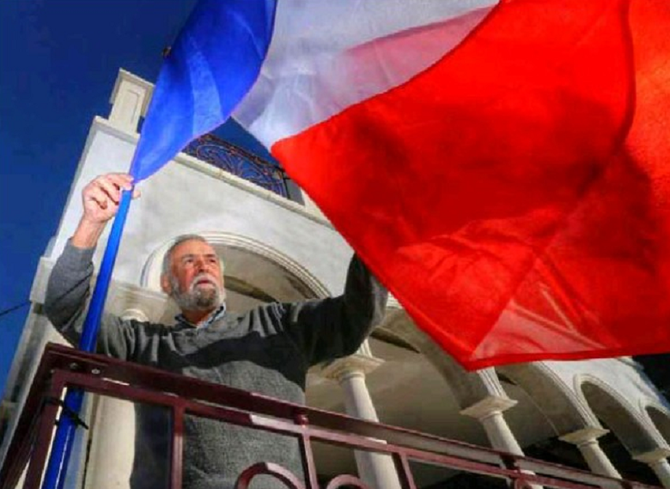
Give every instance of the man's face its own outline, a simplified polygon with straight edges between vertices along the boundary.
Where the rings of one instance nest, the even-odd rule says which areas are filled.
[[[190,240],[179,244],[172,252],[171,261],[171,277],[169,277],[169,288],[168,292],[182,310],[207,311],[215,309],[223,302],[224,296],[223,278],[219,259],[214,250],[208,243],[196,240]]]

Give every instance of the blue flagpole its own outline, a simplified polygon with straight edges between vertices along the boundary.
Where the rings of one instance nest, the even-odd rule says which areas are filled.
[[[110,233],[97,280],[84,324],[82,335],[79,344],[79,349],[89,352],[93,352],[96,346],[99,327],[112,274],[133,193],[132,189],[128,191],[122,191],[119,207]],[[84,397],[84,392],[78,389],[68,389],[64,401],[64,405],[67,409],[62,410],[59,418],[58,425],[44,479],[41,489],[62,489],[63,487],[77,427],[77,423],[74,418],[79,416]]]

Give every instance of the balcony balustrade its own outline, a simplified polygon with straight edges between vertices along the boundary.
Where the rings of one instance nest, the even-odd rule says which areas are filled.
[[[365,451],[387,454],[393,458],[403,489],[417,489],[410,464],[425,463],[506,480],[515,489],[535,487],[577,489],[599,487],[628,489],[650,487],[636,482],[609,478],[562,466],[400,428],[362,420],[178,375],[157,369],[88,353],[57,345],[49,345],[45,351],[25,404],[0,475],[0,488],[14,488],[26,465],[28,469],[24,489],[35,489],[40,486],[45,463],[52,441],[54,428],[66,388],[75,388],[97,394],[140,403],[149,403],[170,409],[172,414],[170,489],[181,489],[184,417],[194,415],[260,430],[291,436],[298,440],[304,468],[304,479],[276,464],[268,462],[251,465],[237,478],[236,489],[246,489],[256,476],[262,474],[277,479],[278,485],[293,489],[335,489],[345,487],[368,488],[361,480],[350,474],[337,475],[325,484],[320,485],[312,447],[313,442],[327,443]]]

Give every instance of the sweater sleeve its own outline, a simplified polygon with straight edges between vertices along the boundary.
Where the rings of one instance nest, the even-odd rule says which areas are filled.
[[[95,249],[78,249],[68,241],[62,254],[58,259],[53,269],[48,282],[44,307],[46,315],[55,328],[74,346],[78,345],[82,332],[87,300],[90,293],[90,284],[93,273],[92,257]],[[97,343],[97,352],[125,360],[131,359],[134,355],[134,350],[136,333],[132,321],[125,321],[115,316],[104,313],[100,326]]]
[[[349,267],[344,294],[333,298],[281,305],[284,310],[285,327],[304,352],[308,365],[314,365],[321,362],[353,354],[368,336],[376,325],[382,321],[388,296],[388,292],[369,271],[360,259],[354,254]]]

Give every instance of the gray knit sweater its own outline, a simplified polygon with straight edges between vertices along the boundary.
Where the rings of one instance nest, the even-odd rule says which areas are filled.
[[[297,403],[304,403],[306,372],[311,365],[354,353],[383,315],[387,293],[355,256],[350,264],[344,296],[300,303],[271,303],[242,314],[227,313],[206,327],[197,328],[181,323],[171,326],[122,319],[110,315],[104,316],[98,340],[98,351],[114,357],[160,368],[180,374],[251,391]],[[301,463],[295,439],[188,416],[185,425],[186,437],[184,451],[184,489],[232,488],[237,475],[248,466],[260,461],[275,462],[302,476]],[[93,249],[82,250],[68,244],[54,268],[49,281],[45,303],[46,314],[55,327],[73,344],[78,344],[93,268],[92,261]],[[169,457],[169,414],[160,408],[144,406],[136,408],[137,426],[132,488],[167,488],[167,469]],[[253,489],[283,487],[281,483],[257,477],[252,484]]]

